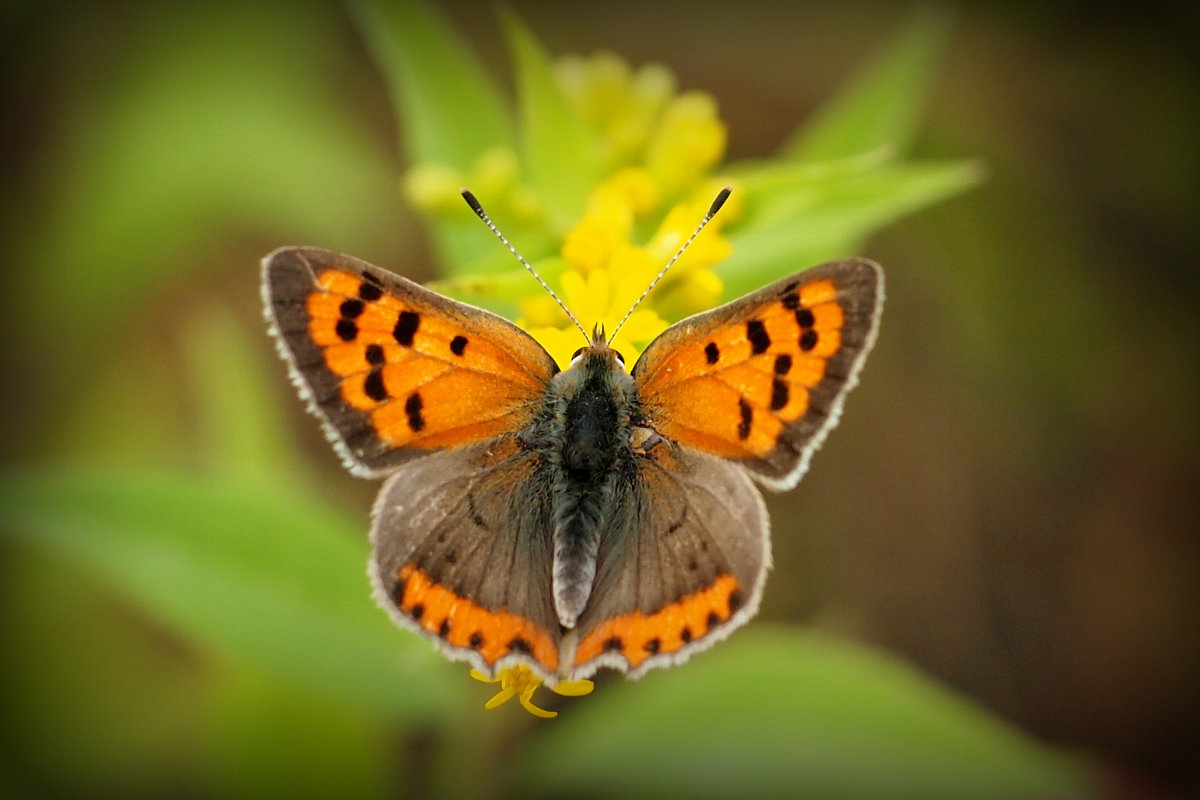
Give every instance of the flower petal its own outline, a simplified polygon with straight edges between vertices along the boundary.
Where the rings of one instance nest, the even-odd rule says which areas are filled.
[[[560,681],[556,685],[549,688],[556,693],[563,696],[583,696],[591,693],[594,689],[594,682],[590,680],[570,680],[568,681]]]

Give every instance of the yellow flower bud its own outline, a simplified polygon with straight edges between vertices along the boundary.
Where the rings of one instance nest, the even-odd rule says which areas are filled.
[[[572,229],[565,236],[561,252],[562,257],[573,266],[586,272],[598,269],[607,264],[619,239],[612,227],[600,219],[588,216],[584,218]]]
[[[717,116],[715,100],[710,96],[700,92],[688,92],[677,97],[667,105],[661,122],[647,147],[646,162],[648,168],[658,176],[668,191],[681,191],[693,183],[719,160],[724,150],[726,138],[726,127]]]
[[[661,201],[661,190],[653,174],[641,167],[628,167],[618,171],[600,186],[603,190],[617,195],[623,199],[634,214],[643,215],[655,208]]]
[[[473,169],[470,188],[478,196],[493,198],[498,198],[508,193],[517,181],[519,170],[519,163],[516,153],[508,147],[495,147],[487,150],[479,157]]]
[[[456,212],[465,206],[461,197],[462,177],[459,172],[441,164],[427,163],[413,166],[403,178],[401,190],[418,209],[428,213],[443,214],[449,211]]]
[[[563,312],[549,295],[539,289],[536,293],[530,293],[520,299],[519,304],[523,327],[530,327],[553,326],[561,325],[564,320]]]

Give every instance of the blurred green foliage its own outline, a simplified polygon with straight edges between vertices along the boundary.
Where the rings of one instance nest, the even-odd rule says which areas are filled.
[[[554,91],[541,45],[511,12],[503,17],[516,65],[518,104],[513,120],[481,61],[437,18],[415,4],[362,2],[352,7],[356,30],[336,8],[314,4],[139,8],[118,60],[88,76],[86,47],[74,69],[89,91],[67,92],[36,170],[44,184],[40,213],[10,232],[17,262],[38,265],[13,281],[14,309],[6,324],[24,331],[35,317],[48,350],[14,356],[13,375],[55,361],[40,377],[39,423],[5,434],[20,462],[0,482],[0,525],[5,536],[8,653],[0,792],[33,796],[556,796],[1064,797],[1087,794],[1093,777],[1081,766],[891,656],[795,625],[757,624],[681,669],[657,673],[634,685],[603,681],[594,696],[566,702],[556,723],[537,723],[512,708],[484,713],[487,691],[371,606],[365,577],[366,493],[347,499],[322,481],[279,403],[282,366],[271,362],[256,328],[257,272],[245,264],[211,275],[212,263],[248,239],[263,252],[292,238],[371,256],[396,228],[398,160],[360,117],[349,114],[338,59],[366,43],[386,78],[409,159],[470,163],[494,143],[521,143],[530,174],[567,209],[596,175],[564,168],[587,143]],[[723,275],[733,296],[789,268],[855,250],[880,226],[977,183],[981,170],[970,161],[902,161],[916,131],[947,25],[941,14],[921,12],[875,60],[789,140],[779,159],[732,166],[745,185],[750,207]],[[511,268],[472,218],[432,226],[436,254],[469,275]],[[96,19],[54,21],[64,53]],[[31,315],[50,297],[53,313]]]

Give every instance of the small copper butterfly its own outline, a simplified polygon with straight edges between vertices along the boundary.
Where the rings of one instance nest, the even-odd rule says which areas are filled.
[[[880,266],[859,257],[835,261],[792,275],[715,309],[679,321],[651,342],[630,372],[602,330],[595,330],[564,371],[528,333],[498,315],[455,301],[360,259],[313,247],[284,247],[264,258],[261,276],[266,315],[297,387],[351,473],[385,480],[372,511],[370,574],[378,601],[398,623],[433,640],[446,655],[494,678],[505,668],[525,666],[552,685],[610,667],[637,678],[650,669],[677,664],[727,636],[756,613],[770,560],[768,515],[754,481],[779,491],[798,483],[813,452],[833,427],[876,336],[884,290]],[[467,192],[477,213],[496,230]]]

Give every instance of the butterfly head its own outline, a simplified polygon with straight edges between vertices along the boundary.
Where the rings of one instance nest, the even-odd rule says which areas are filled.
[[[627,370],[624,357],[620,352],[610,347],[603,325],[597,324],[593,329],[588,346],[579,348],[573,353],[570,364],[572,368],[591,368],[602,367],[611,370],[619,367],[621,371]]]

